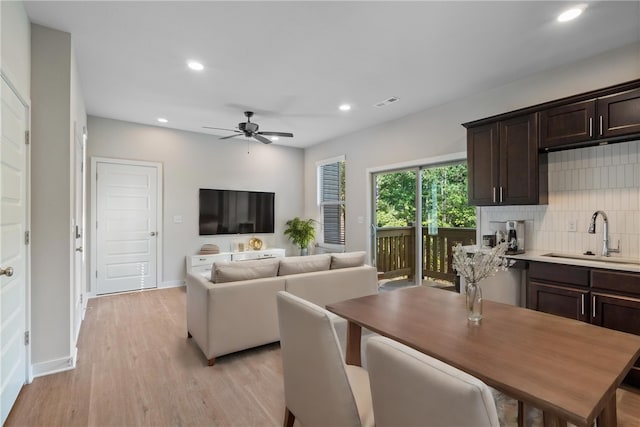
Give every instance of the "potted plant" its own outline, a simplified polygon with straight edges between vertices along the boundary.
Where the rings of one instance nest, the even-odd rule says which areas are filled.
[[[308,251],[308,246],[315,237],[315,231],[314,224],[315,220],[309,219],[304,220],[296,217],[286,222],[287,227],[284,232],[294,244],[300,247],[300,255],[307,255]]]

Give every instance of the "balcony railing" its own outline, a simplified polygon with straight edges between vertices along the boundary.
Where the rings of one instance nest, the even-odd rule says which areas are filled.
[[[377,229],[377,244],[376,263],[379,272],[383,273],[383,278],[391,278],[403,276],[413,279],[415,275],[415,227],[385,227]],[[466,245],[475,244],[476,232],[475,228],[438,228],[437,235],[429,235],[426,226],[422,231],[422,263],[423,267],[422,276],[454,282],[455,278],[455,273],[452,267],[452,247],[459,243]]]

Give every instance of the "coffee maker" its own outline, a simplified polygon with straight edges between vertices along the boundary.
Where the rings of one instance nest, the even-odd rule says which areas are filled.
[[[507,245],[507,254],[517,254],[524,253],[524,221],[513,220],[509,220],[505,222],[506,239]]]

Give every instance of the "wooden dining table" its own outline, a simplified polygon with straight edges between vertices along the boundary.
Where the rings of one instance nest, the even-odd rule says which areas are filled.
[[[327,306],[328,310],[348,320],[346,363],[356,365],[361,365],[361,327],[400,342],[472,375],[509,396],[543,411],[545,425],[566,425],[567,421],[579,426],[592,426],[594,419],[598,418],[598,427],[617,426],[616,390],[640,354],[640,337],[574,320],[487,300],[483,301],[483,318],[478,324],[467,320],[464,296],[450,291],[422,286],[417,286],[334,303]]]

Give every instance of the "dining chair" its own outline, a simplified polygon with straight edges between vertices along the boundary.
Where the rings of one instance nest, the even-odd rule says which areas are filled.
[[[328,311],[312,303],[284,291],[278,291],[277,301],[285,395],[285,410],[284,427],[291,427],[296,420],[305,427],[324,426],[354,426],[373,427],[374,423],[368,374],[363,368],[345,364],[342,351]]]
[[[445,363],[400,343],[384,337],[371,337],[367,344],[368,366],[376,427],[418,426],[467,427],[493,426],[499,427],[499,420],[495,402],[489,387],[480,380]]]

